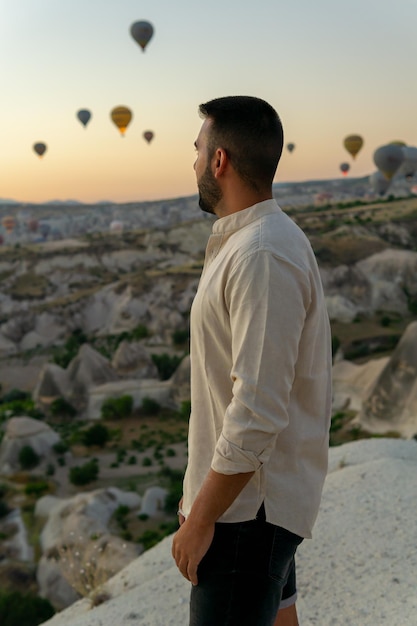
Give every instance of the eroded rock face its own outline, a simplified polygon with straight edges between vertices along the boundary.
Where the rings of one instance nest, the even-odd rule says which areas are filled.
[[[178,408],[180,408],[182,403],[190,400],[191,396],[190,381],[191,367],[190,356],[186,355],[182,360],[179,366],[171,378],[171,394],[173,401]]]
[[[125,541],[110,534],[107,526],[114,511],[121,505],[134,509],[140,507],[141,499],[138,494],[131,492],[124,492],[116,488],[109,488],[76,495],[72,498],[62,499],[46,496],[38,501],[35,512],[38,517],[48,517],[41,534],[40,541],[43,554],[37,569],[37,579],[41,596],[46,597],[58,611],[68,606],[82,595],[89,595],[94,586],[98,585],[123,568],[142,552],[142,548],[137,544]],[[84,573],[86,566],[92,570],[87,578]]]
[[[373,389],[363,403],[362,409],[357,418],[362,427],[372,432],[385,433],[391,431],[395,431],[406,437],[411,437],[417,433],[417,322],[413,322],[407,328],[391,357],[377,379]]]
[[[26,446],[30,446],[41,458],[49,455],[54,444],[60,440],[59,436],[52,428],[42,421],[33,419],[29,417],[13,417],[6,423],[5,434],[0,445],[0,474],[8,475],[20,469],[19,458],[20,451]]]
[[[111,364],[118,375],[129,378],[158,379],[158,371],[150,355],[144,346],[139,342],[134,342],[122,341],[119,345],[113,357]]]

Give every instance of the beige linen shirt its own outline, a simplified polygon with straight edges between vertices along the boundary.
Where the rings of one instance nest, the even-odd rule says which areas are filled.
[[[260,506],[264,501],[267,521],[285,528],[303,537],[310,537],[317,514],[327,467],[328,445],[331,405],[331,343],[328,317],[318,267],[308,239],[294,222],[282,211],[273,199],[216,220],[207,246],[204,267],[191,312],[191,410],[189,430],[189,459],[184,481],[183,513],[188,516],[194,500],[210,468],[224,475],[255,471],[254,476],[219,521],[236,522],[254,519]]]

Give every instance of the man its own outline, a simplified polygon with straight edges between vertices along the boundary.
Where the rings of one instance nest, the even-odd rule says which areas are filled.
[[[244,95],[216,99],[199,106],[204,122],[195,144],[197,155],[195,163],[200,208],[217,216],[207,247],[203,271],[191,313],[191,412],[189,430],[189,455],[180,510],[180,527],[173,539],[173,556],[180,571],[191,583],[190,626],[273,626],[284,589],[294,575],[294,555],[303,538],[310,537],[318,509],[327,466],[331,397],[331,357],[329,324],[317,263],[307,238],[291,219],[284,214],[273,199],[272,184],[283,146],[283,131],[277,112],[265,101]]]

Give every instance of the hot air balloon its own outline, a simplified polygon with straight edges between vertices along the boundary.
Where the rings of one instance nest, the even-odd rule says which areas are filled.
[[[292,152],[295,148],[295,144],[293,143],[288,143],[286,146],[287,149],[291,154]]]
[[[378,170],[370,176],[369,181],[371,185],[373,191],[379,195],[384,195],[388,189],[390,185],[390,181],[383,174],[383,173]]]
[[[144,52],[146,47],[153,35],[154,31],[153,27],[151,23],[147,21],[137,21],[132,24],[130,28],[130,33],[133,38],[139,45]]]
[[[401,147],[404,155],[404,160],[401,166],[398,171],[398,174],[403,175],[408,179],[412,179],[417,171],[417,147],[410,146]]]
[[[395,140],[390,142],[389,141],[389,145],[396,145],[401,147],[405,147],[407,145],[404,141],[400,140]]]
[[[43,154],[46,152],[47,148],[46,144],[41,142],[40,142],[33,144],[33,148],[40,158],[42,158]]]
[[[114,108],[111,112],[111,118],[113,122],[119,129],[122,136],[123,136],[132,118],[132,113],[130,109],[124,106],[119,106]]]
[[[149,143],[151,142],[154,136],[154,133],[151,131],[145,131],[143,134],[144,139]]]
[[[363,145],[363,138],[358,135],[348,135],[344,140],[344,146],[345,148],[354,159],[358,153]]]
[[[91,117],[91,113],[89,110],[85,109],[81,109],[77,112],[77,116],[80,121],[83,125],[85,127],[86,127]]]
[[[2,219],[2,225],[7,234],[11,234],[13,232],[15,225],[15,220],[13,216],[4,216]]]
[[[374,162],[377,167],[389,181],[390,181],[403,162],[404,158],[403,148],[393,144],[387,144],[389,145],[382,146],[375,151],[373,157]]]
[[[124,225],[122,221],[120,220],[113,220],[110,224],[109,229],[111,233],[122,233],[124,228]]]
[[[343,174],[343,175],[347,175],[347,174],[350,169],[350,164],[345,162],[340,164],[340,169]]]

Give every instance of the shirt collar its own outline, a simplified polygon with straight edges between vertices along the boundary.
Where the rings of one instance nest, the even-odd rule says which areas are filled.
[[[242,210],[218,219],[213,225],[212,232],[214,234],[219,234],[236,231],[265,215],[276,212],[281,210],[275,199],[269,199]]]

